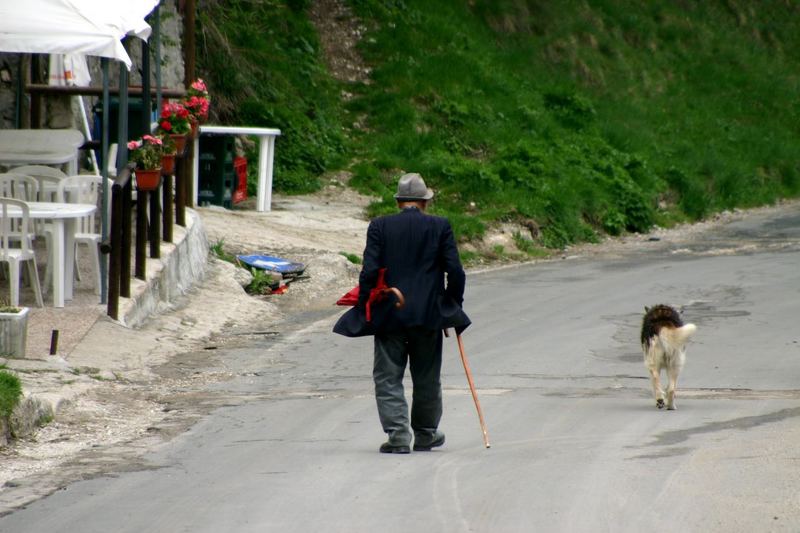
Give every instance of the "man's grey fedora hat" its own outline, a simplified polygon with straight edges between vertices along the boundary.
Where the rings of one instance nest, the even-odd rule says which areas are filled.
[[[405,201],[430,200],[434,195],[433,191],[427,187],[422,177],[416,173],[406,173],[398,180],[397,192],[393,197],[399,201]]]

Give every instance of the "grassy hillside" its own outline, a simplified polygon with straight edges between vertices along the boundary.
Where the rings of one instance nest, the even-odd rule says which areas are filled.
[[[385,200],[371,207],[371,215],[392,210],[393,182],[401,170],[421,172],[438,193],[434,210],[450,217],[460,238],[478,237],[490,221],[516,219],[534,221],[542,230],[541,244],[552,247],[595,238],[599,232],[645,231],[654,224],[700,218],[713,211],[738,206],[753,206],[800,194],[799,85],[800,6],[792,2],[731,0],[660,2],[625,0],[546,1],[542,0],[349,0],[348,5],[368,29],[358,48],[372,70],[370,82],[344,85],[327,75],[315,28],[308,22],[306,1],[231,1],[206,3],[201,20],[201,68],[223,103],[221,120],[278,127],[285,131],[277,151],[276,176],[287,191],[313,190],[322,172],[343,167],[355,172],[351,185],[380,194]],[[342,89],[355,96],[344,101],[340,96]]]
[[[308,192],[319,188],[318,176],[328,169],[342,166],[346,163],[338,88],[326,71],[321,61],[317,36],[304,11],[304,2],[257,0],[209,0],[198,3],[198,70],[208,83],[212,94],[214,119],[220,123],[270,127],[278,127],[282,132],[275,160],[275,187],[292,192]]]

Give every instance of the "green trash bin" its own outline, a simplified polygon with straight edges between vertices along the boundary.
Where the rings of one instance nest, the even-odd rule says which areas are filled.
[[[198,186],[197,197],[199,206],[212,205],[218,205],[227,208],[232,208],[233,193],[236,189],[236,175],[234,167],[235,149],[235,139],[231,136],[225,135],[202,134],[200,138],[198,160]]]

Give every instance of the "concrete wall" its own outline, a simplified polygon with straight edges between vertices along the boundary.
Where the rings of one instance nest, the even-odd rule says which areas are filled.
[[[129,299],[121,299],[119,316],[122,323],[129,327],[139,326],[148,318],[163,308],[168,308],[176,299],[204,277],[208,258],[209,248],[208,239],[200,218],[194,210],[187,209],[187,227],[174,226],[173,243],[162,243],[160,260],[147,258],[147,281],[133,280],[131,290],[133,296]]]

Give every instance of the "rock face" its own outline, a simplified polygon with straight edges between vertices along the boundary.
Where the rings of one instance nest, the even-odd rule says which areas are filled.
[[[23,398],[14,410],[10,418],[9,425],[10,434],[15,438],[25,437],[33,434],[36,429],[50,421],[54,415],[52,407],[49,403],[43,401],[36,397],[28,396]]]
[[[13,129],[15,126],[16,102],[16,84],[18,76],[20,63],[22,59],[21,54],[0,53],[0,129]]]
[[[28,396],[23,398],[20,402],[14,409],[10,417],[0,417],[0,449],[9,444],[12,438],[17,438],[26,437],[32,435],[37,428],[52,420],[54,415],[53,410],[49,403],[45,402],[38,398],[32,396]]]

